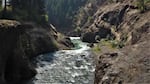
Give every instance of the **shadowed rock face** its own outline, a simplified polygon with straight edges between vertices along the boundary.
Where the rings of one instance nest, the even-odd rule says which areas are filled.
[[[110,29],[102,27],[97,27],[99,28],[94,28],[95,30],[90,29],[92,30],[90,31],[84,32],[81,37],[82,41],[85,42],[92,43],[96,42],[96,36],[99,36],[99,39],[107,38],[109,36],[110,38],[110,36],[114,38],[114,35],[112,34]]]
[[[0,47],[1,45],[0,50],[0,67],[1,65],[0,72],[0,84],[5,84],[9,83],[14,84],[18,83],[19,81],[24,79],[28,79],[32,77],[36,74],[36,71],[32,68],[28,58],[27,57],[23,52],[23,51],[15,48],[20,47],[22,47],[17,45],[21,43],[18,43],[18,41],[21,35],[24,33],[25,29],[24,27],[23,29],[23,25],[22,27],[19,22],[6,20],[1,20],[0,23]]]
[[[36,24],[20,24],[19,22],[8,20],[0,20],[0,84],[20,84],[22,81],[30,79],[36,75],[36,71],[35,71],[34,67],[31,62],[32,58],[40,54],[44,53],[51,52],[55,51],[59,49],[57,46],[57,38],[55,37],[57,32],[52,30],[49,26],[45,26],[45,28],[37,26],[34,25]],[[70,40],[67,41],[67,42],[71,44]],[[64,41],[64,45],[65,43],[66,41]]]
[[[107,13],[102,16],[104,17],[101,17],[101,19],[111,24],[112,25],[116,25],[117,26],[121,23],[127,8],[129,7],[129,5],[125,5],[119,12],[119,10],[107,12]]]

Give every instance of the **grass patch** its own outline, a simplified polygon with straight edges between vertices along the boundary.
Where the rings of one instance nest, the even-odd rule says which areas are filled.
[[[101,52],[100,43],[98,43],[92,48],[92,52],[93,50],[96,54],[97,53]]]
[[[147,4],[149,4],[150,2],[150,0],[137,0],[137,3],[136,4],[139,9],[141,12],[145,12],[147,8]]]
[[[102,45],[107,46],[112,49],[116,49],[123,48],[125,46],[124,42],[120,42],[115,40],[103,40],[101,43]]]
[[[125,46],[124,42],[121,42],[114,40],[101,39],[101,41],[100,41],[94,45],[95,46],[91,49],[96,53],[100,53],[102,48],[100,47],[105,46],[112,50],[123,48]]]

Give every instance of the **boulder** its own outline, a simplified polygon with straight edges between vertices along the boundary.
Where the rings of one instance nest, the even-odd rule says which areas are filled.
[[[90,43],[86,45],[90,47],[92,47],[90,48],[94,47],[94,44],[93,43]]]
[[[110,39],[111,38],[115,38],[110,29],[109,28],[99,27],[100,28],[95,28],[95,30],[90,31],[86,31],[86,32],[82,34],[81,39],[83,42],[93,43],[97,42],[97,38],[96,37],[98,36],[100,41],[101,39],[105,38]],[[109,35],[109,38],[108,37]]]
[[[95,35],[96,37],[95,32],[85,32],[87,33],[83,33],[81,37],[81,40],[84,42],[92,43],[96,42],[95,39]]]
[[[72,43],[70,38],[69,37],[65,37],[63,38],[59,41],[61,45],[62,44],[66,46],[66,47],[71,48],[75,47],[73,43]]]

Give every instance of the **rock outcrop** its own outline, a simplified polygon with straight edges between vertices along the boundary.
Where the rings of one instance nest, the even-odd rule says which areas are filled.
[[[96,42],[94,41],[96,37],[95,33],[97,29],[106,28],[112,32],[98,32],[104,34],[104,38],[108,35],[113,34],[109,37],[113,36],[115,40],[119,43],[123,44],[125,46],[124,48],[111,51],[107,50],[107,48],[101,48],[101,51],[99,55],[98,53],[96,59],[97,61],[95,75],[95,84],[129,84],[127,83],[136,84],[146,84],[150,83],[150,31],[150,16],[149,18],[150,12],[150,5],[145,3],[147,9],[145,12],[141,13],[139,8],[135,5],[137,2],[137,0],[105,0],[105,2],[102,2],[101,5],[97,5],[97,9],[92,16],[94,20],[90,22],[91,21],[87,21],[86,24],[82,24],[81,28],[84,33],[82,34],[82,38],[86,38],[91,40],[87,40],[83,39],[83,41],[90,42]],[[100,37],[102,37],[103,36],[96,34]],[[102,1],[104,0],[100,0],[98,1]]]
[[[30,79],[36,75],[36,70],[33,68],[35,67],[31,62],[31,60],[35,57],[40,54],[52,52],[60,49],[59,47],[59,45],[63,45],[65,47],[61,49],[73,47],[69,45],[73,45],[69,39],[68,37],[68,40],[63,42],[62,44],[58,42],[58,32],[49,26],[36,26],[36,24],[30,23],[26,23],[22,24],[16,21],[6,20],[0,20],[0,61],[0,84],[21,84],[22,81]],[[66,41],[67,45],[65,43]]]
[[[82,33],[81,40],[84,42],[93,43],[98,42],[96,40],[96,36],[98,36],[100,40],[101,39],[106,38],[110,39],[110,37],[113,38],[115,38],[113,34],[112,34],[110,29],[109,28],[99,27],[97,28],[95,27],[87,30],[83,30],[86,31]]]
[[[36,72],[33,68],[29,62],[29,59],[24,55],[26,54],[20,51],[22,50],[18,49],[17,48],[18,44],[18,40],[19,40],[21,34],[22,36],[23,32],[24,34],[25,28],[23,28],[19,22],[6,20],[1,20],[0,23],[0,47],[1,45],[0,50],[0,68],[1,66],[0,71],[0,84],[6,84],[8,83],[13,84],[17,84],[21,80],[25,79],[29,79],[35,75],[36,73]]]
[[[149,12],[149,6],[147,6],[147,12],[143,14],[142,15],[139,8],[134,4],[137,3],[136,0],[130,1],[132,0],[123,0],[125,1],[120,0],[116,2],[117,1],[110,2],[106,0],[105,2],[101,2],[99,6],[99,4],[97,5],[97,9],[91,17],[93,18],[92,21],[87,21],[86,24],[82,24],[81,29],[83,33],[81,36],[83,37],[83,38],[87,36],[87,34],[91,34],[91,32],[93,33],[97,31],[97,29],[101,29],[104,28],[111,31],[111,32],[99,31],[99,33],[102,33],[106,35],[110,35],[111,38],[115,38],[117,41],[122,42],[126,45],[134,43],[135,39],[139,37],[137,36],[135,36],[135,31],[137,34],[137,30],[145,25],[149,23],[149,18],[148,18],[144,16],[148,16]],[[95,38],[96,35],[93,35],[92,33],[91,37],[94,38]],[[141,22],[144,18],[145,18],[145,21]],[[102,37],[100,34],[99,37]],[[93,39],[90,41],[93,42]],[[85,25],[90,24],[87,26]],[[88,40],[85,41],[89,42]],[[138,34],[140,34],[139,32]],[[137,24],[134,24],[135,23]],[[91,31],[92,30],[94,31]]]
[[[113,51],[115,52],[109,52],[101,53],[101,55],[98,55],[98,60],[96,69],[95,74],[95,84],[118,84],[135,83],[137,84],[150,83],[149,77],[150,72],[149,71],[150,65],[149,67],[150,56],[150,52],[149,54],[150,48],[150,38],[149,40],[150,32],[150,21],[149,14],[150,16],[150,12],[148,9],[145,13],[141,13],[137,7],[133,5],[134,1],[129,0],[125,0],[117,3],[113,3],[105,4],[97,10],[97,15],[100,15],[95,20],[93,24],[95,24],[98,26],[110,27],[111,31],[116,38],[116,40],[124,44],[126,46],[122,49],[116,50]],[[94,27],[94,25],[93,25],[89,27]],[[115,53],[118,53],[114,55],[111,55]]]
[[[98,56],[97,67],[96,65],[95,76],[95,83],[93,84],[124,84],[128,83],[135,84],[146,84],[150,83],[150,56],[149,50],[150,52],[150,39],[148,40],[146,40],[139,43],[138,44],[126,47],[118,51],[104,53],[100,53],[102,54]]]

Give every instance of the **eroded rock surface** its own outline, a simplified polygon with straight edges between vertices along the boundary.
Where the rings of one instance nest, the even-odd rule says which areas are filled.
[[[111,39],[113,35],[114,39],[119,43],[124,45],[123,49],[114,50],[113,52],[106,48],[101,48],[101,56],[100,54],[96,55],[99,56],[95,59],[98,61],[97,64],[95,75],[95,84],[127,84],[125,83],[145,84],[150,83],[150,74],[149,70],[150,66],[149,67],[150,55],[150,26],[150,19],[149,14],[150,16],[149,4],[144,4],[147,8],[146,12],[141,13],[140,10],[135,3],[137,3],[137,0],[106,0],[99,5],[99,4],[94,4],[96,8],[90,16],[91,18],[92,16],[92,20],[88,21],[89,20],[85,18],[87,21],[82,24],[82,19],[81,17],[79,21],[81,25],[79,25],[83,32],[82,37],[86,37],[90,39],[88,40],[83,40],[87,42],[94,42],[94,41],[96,37],[95,33],[97,29],[106,28],[111,31],[112,35],[110,33],[106,32],[99,32],[101,33],[105,33],[105,36],[106,35],[110,34]],[[92,13],[87,11],[91,9],[92,8],[88,8],[86,6],[83,10],[87,12],[84,14],[89,14]],[[112,53],[117,53],[117,55],[112,55]],[[104,1],[102,0],[98,0],[97,2],[100,1]],[[101,35],[98,36],[101,37]]]

